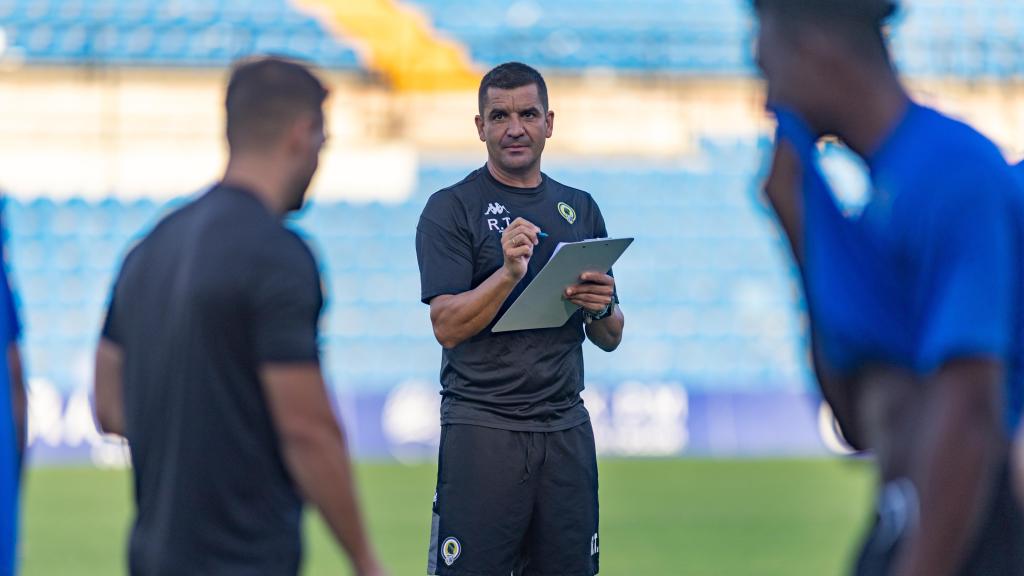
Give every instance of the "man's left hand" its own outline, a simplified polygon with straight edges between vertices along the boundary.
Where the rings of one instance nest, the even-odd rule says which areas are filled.
[[[601,312],[611,303],[614,296],[615,284],[615,279],[611,275],[595,272],[585,272],[580,276],[579,283],[566,288],[564,296],[567,300],[581,307],[585,310],[595,314]]]

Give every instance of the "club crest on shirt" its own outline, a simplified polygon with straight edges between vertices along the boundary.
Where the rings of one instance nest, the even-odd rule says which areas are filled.
[[[458,558],[461,554],[461,545],[457,538],[449,537],[444,540],[441,549],[442,555],[447,566],[451,566]]]
[[[575,210],[571,206],[564,202],[559,202],[557,205],[557,209],[560,215],[570,224],[574,224],[577,218]]]

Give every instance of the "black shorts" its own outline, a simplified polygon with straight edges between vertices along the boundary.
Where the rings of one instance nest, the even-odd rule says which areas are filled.
[[[571,429],[557,432],[517,432],[470,425],[446,425],[442,427],[437,486],[434,502],[427,573],[432,576],[590,576],[598,573],[599,550],[598,531],[598,478],[593,430],[588,422]]]
[[[997,489],[986,513],[977,539],[962,568],[957,572],[957,576],[1024,576],[1024,513],[1014,493],[1010,469],[1008,463],[1002,470],[998,478]],[[914,522],[901,516],[902,501],[906,499],[908,485],[902,488],[891,482],[883,491],[883,495],[873,527],[857,560],[854,572],[855,576],[886,576],[891,572],[908,527]],[[889,497],[886,504],[886,492]]]

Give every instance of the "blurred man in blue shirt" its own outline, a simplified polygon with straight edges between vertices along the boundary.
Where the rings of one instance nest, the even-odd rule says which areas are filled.
[[[1021,329],[1024,312],[1024,213],[1021,190],[997,147],[969,127],[913,102],[897,79],[881,29],[896,7],[889,0],[754,0],[759,19],[758,62],[768,82],[767,102],[779,121],[774,164],[766,189],[799,263],[811,321],[815,367],[824,393],[853,444],[875,451],[882,479],[876,523],[854,568],[858,575],[936,576],[1024,574],[1024,522],[1012,494],[1008,471],[1009,437],[1020,416],[1024,344]],[[820,173],[816,143],[825,136],[836,136],[867,162],[871,172],[873,195],[863,214],[855,218],[844,215]]]
[[[0,266],[0,335],[5,353],[0,356],[0,404],[0,575],[15,574],[17,567],[18,528],[19,520],[19,489],[26,434],[26,418],[27,406],[18,341],[21,330],[12,293],[5,266]]]

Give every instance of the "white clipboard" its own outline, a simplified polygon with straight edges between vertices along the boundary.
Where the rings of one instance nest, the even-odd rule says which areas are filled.
[[[578,283],[580,275],[588,270],[607,273],[632,242],[634,238],[610,239],[604,238],[571,243],[560,243],[547,263],[494,326],[491,332],[503,332],[532,329],[553,328],[563,326],[579,308],[563,298],[564,291],[568,286]]]

